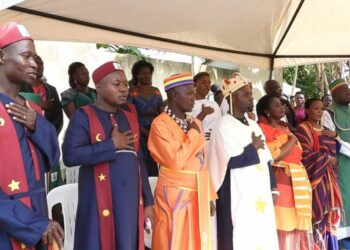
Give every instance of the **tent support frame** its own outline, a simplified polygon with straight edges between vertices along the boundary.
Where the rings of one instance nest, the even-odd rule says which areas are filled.
[[[287,28],[273,53],[271,54],[260,53],[243,51],[227,49],[216,47],[186,42],[154,36],[142,33],[125,30],[103,25],[93,23],[71,18],[35,10],[18,6],[13,6],[8,8],[8,9],[19,12],[42,17],[56,20],[60,21],[84,26],[92,28],[95,28],[118,33],[142,38],[163,42],[179,45],[192,47],[196,48],[228,53],[244,55],[260,57],[269,58],[270,60],[270,71],[269,78],[272,79],[273,74],[273,70],[275,66],[275,59],[280,58],[350,58],[350,54],[342,55],[277,55],[278,52],[289,32],[293,25],[293,24],[301,10],[305,0],[300,0],[299,4],[293,15],[291,20],[287,27]]]

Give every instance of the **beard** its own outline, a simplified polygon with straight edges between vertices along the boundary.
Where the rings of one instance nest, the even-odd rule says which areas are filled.
[[[247,112],[252,112],[254,108],[254,106],[253,102],[249,104],[247,108]]]

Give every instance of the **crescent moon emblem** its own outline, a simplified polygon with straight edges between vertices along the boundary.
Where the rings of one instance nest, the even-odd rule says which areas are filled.
[[[0,127],[4,126],[5,124],[5,120],[4,119],[0,117]]]
[[[101,134],[99,133],[98,133],[95,138],[96,138],[96,141],[102,141],[101,137],[100,139]]]

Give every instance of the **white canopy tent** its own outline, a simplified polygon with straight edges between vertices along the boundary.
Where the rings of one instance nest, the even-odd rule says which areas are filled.
[[[300,64],[339,60],[343,58],[350,58],[350,17],[348,13],[350,9],[350,1],[346,0],[223,0],[189,0],[168,1],[160,0],[145,1],[137,0],[65,0],[55,1],[41,0],[27,0],[15,6],[0,11],[0,23],[11,21],[17,21],[25,25],[35,39],[65,41],[120,44],[171,51],[266,69],[270,69]]]

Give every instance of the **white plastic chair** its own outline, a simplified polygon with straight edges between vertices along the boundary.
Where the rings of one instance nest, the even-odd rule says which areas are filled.
[[[76,214],[78,198],[78,183],[73,184],[68,184],[57,187],[50,191],[47,196],[49,214],[49,218],[52,218],[52,207],[57,204],[61,203],[62,207],[62,212],[64,220],[64,228],[65,236],[63,250],[73,250],[74,242],[75,223],[76,219]]]
[[[60,165],[61,169],[64,173],[65,179],[67,184],[76,183],[78,183],[79,175],[80,166],[72,167],[67,167],[64,163],[62,157],[60,159]]]
[[[79,176],[79,172],[80,166],[76,166],[78,167],[65,167],[66,175],[66,183],[69,184],[74,183],[78,183]]]
[[[65,237],[63,249],[66,250],[72,250],[74,245],[74,239],[75,225],[76,215],[78,196],[78,183],[73,183],[60,186],[50,191],[47,196],[48,205],[49,213],[49,218],[52,218],[52,207],[57,204],[61,203],[62,207],[62,211],[64,219]],[[150,235],[146,231],[144,232],[145,238],[145,246],[151,249],[152,241],[152,229]],[[157,183],[158,177],[149,177],[149,181],[153,195]]]
[[[147,247],[151,249],[152,243],[152,229],[149,235],[146,231],[144,231],[145,245]],[[159,177],[149,177],[149,181],[151,188],[152,194],[154,194],[154,192],[158,178]]]

